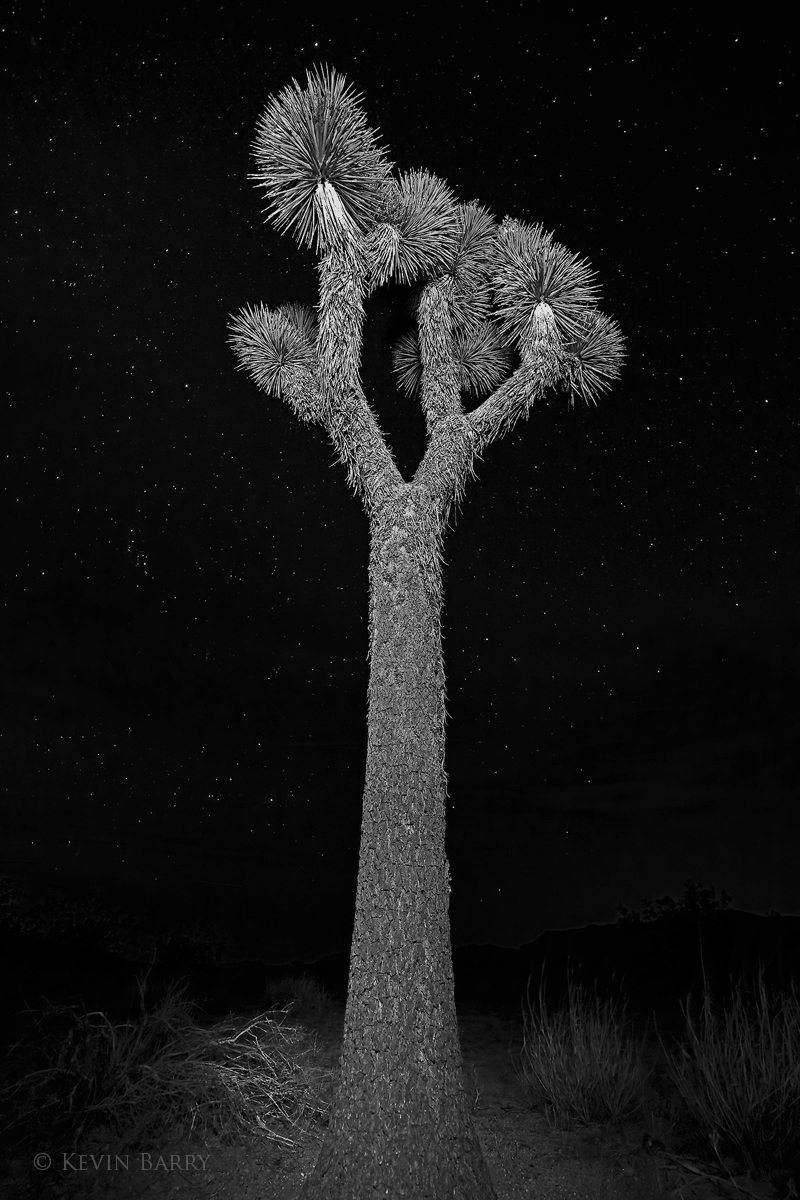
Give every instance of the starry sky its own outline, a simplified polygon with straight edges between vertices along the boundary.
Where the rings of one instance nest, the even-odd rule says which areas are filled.
[[[448,684],[448,826],[454,943],[521,944],[545,930],[615,920],[615,905],[680,892],[687,877],[730,892],[735,908],[800,914],[798,874],[800,415],[796,394],[789,146],[795,142],[787,48],[757,24],[710,24],[582,6],[500,5],[431,25],[423,7],[345,16],[251,5],[152,8],[122,1],[92,20],[47,3],[12,5],[2,24],[3,529],[0,691],[2,872],[35,891],[103,888],[108,899],[224,924],[238,952],[277,961],[347,949],[352,923],[366,738],[368,525],[328,440],[237,371],[227,325],[245,304],[317,301],[315,257],[265,223],[250,146],[268,97],[327,63],[353,83],[397,170],[425,168],[446,179],[458,198],[543,226],[597,269],[603,310],[621,325],[628,355],[622,376],[596,406],[571,409],[554,394],[486,452],[447,536],[443,626]],[[368,299],[362,371],[366,392],[406,480],[426,448],[423,413],[394,383],[389,347],[408,326],[409,289],[390,285]]]

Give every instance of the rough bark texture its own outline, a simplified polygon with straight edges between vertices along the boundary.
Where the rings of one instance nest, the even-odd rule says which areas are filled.
[[[461,1059],[455,1009],[449,923],[449,871],[445,851],[445,681],[441,635],[440,538],[442,511],[415,484],[400,484],[383,512],[372,517],[370,568],[371,625],[368,745],[356,907],[339,1088],[316,1168],[303,1187],[302,1200],[445,1200],[493,1200],[495,1194],[473,1125],[461,1075]]]

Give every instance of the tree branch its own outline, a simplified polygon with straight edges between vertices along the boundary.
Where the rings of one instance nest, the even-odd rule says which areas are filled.
[[[548,388],[556,382],[552,365],[541,354],[523,351],[521,364],[505,382],[477,408],[468,414],[466,418],[475,436],[475,455],[479,457],[485,446],[511,431],[520,417],[527,416],[534,402],[543,397]]]
[[[475,477],[474,464],[485,446],[512,429],[520,417],[527,415],[535,400],[541,398],[552,383],[552,365],[539,354],[526,351],[522,362],[513,375],[473,412],[452,414],[436,421],[431,432],[426,452],[414,477],[413,486],[426,496],[433,510],[440,513],[441,529],[446,523],[452,506],[460,506],[466,479]]]
[[[369,516],[391,488],[395,489],[404,482],[364,392],[359,375],[364,315],[363,299],[366,289],[367,265],[360,237],[337,239],[319,263],[320,279],[319,330],[316,353],[322,396],[322,421],[348,474],[348,483],[361,497]]]
[[[423,366],[421,402],[425,415],[428,434],[432,434],[437,424],[449,417],[463,416],[463,409],[460,398],[460,379],[453,353],[453,325],[448,297],[442,280],[428,284],[422,291],[417,308],[420,352]]]

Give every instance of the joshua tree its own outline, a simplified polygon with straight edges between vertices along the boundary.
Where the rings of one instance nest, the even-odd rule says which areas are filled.
[[[484,446],[513,426],[548,389],[559,386],[590,401],[618,375],[624,343],[616,324],[597,312],[593,271],[540,227],[507,218],[499,226],[477,202],[458,203],[444,181],[423,170],[397,176],[349,85],[331,69],[321,67],[268,101],[253,146],[258,172],[251,177],[266,190],[269,220],[319,254],[319,302],[314,313],[297,305],[245,308],[233,320],[230,339],[240,364],[264,391],[283,398],[299,419],[323,425],[370,520],[368,737],[356,905],[340,1081],[315,1170],[304,1184],[303,1200],[487,1198],[495,1196],[462,1086],[449,928],[449,871],[445,851],[445,680],[441,631],[443,538],[450,511]],[[365,298],[390,280],[419,284],[413,305],[416,333],[402,337],[393,352],[393,365],[403,389],[420,397],[428,432],[427,450],[410,483],[402,478],[363,390],[359,370]],[[495,390],[469,413],[461,394],[477,396]]]

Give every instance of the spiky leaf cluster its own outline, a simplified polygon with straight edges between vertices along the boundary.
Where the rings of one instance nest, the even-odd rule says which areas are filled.
[[[425,170],[409,171],[397,179],[360,106],[360,99],[337,73],[325,67],[309,72],[305,90],[295,82],[270,101],[258,127],[254,150],[260,172],[250,177],[264,187],[270,202],[269,216],[279,230],[291,229],[302,242],[323,251],[319,326],[312,311],[290,304],[271,314],[263,305],[242,311],[230,328],[239,363],[265,391],[284,397],[303,420],[331,419],[348,394],[356,395],[364,297],[391,278],[404,283],[422,279],[413,307],[419,330],[400,339],[392,352],[393,366],[402,387],[410,394],[421,391],[429,432],[461,413],[457,391],[476,396],[498,386],[510,371],[512,346],[520,351],[520,370],[493,406],[472,417],[483,441],[512,426],[514,420],[550,387],[560,386],[592,403],[617,375],[624,356],[623,339],[617,325],[597,312],[595,273],[540,225],[505,218],[501,226],[475,201],[461,205],[443,180]],[[339,425],[334,422],[331,435],[339,445]],[[348,421],[358,414],[351,404]]]
[[[232,320],[230,342],[238,358],[237,370],[247,370],[256,384],[269,394],[279,398],[284,394],[299,369],[312,370],[314,363],[314,342],[316,335],[316,317],[312,311],[298,304],[288,304],[272,313],[263,303],[253,308],[247,306]]]
[[[486,322],[457,334],[454,340],[454,357],[459,370],[462,389],[469,395],[476,397],[499,385],[508,373],[511,361],[511,353],[494,327]]]
[[[586,401],[596,403],[596,396],[608,388],[613,380],[618,377],[625,356],[623,336],[616,322],[596,311],[580,317],[575,337],[566,342],[564,348],[565,384],[572,403],[576,394],[582,396]]]
[[[453,357],[458,372],[460,389],[472,396],[478,396],[499,384],[508,372],[511,356],[498,331],[485,322],[472,328],[462,330],[453,337]],[[392,349],[392,365],[399,384],[407,394],[412,397],[418,393],[422,383],[423,367],[418,336],[412,331],[400,337]]]
[[[500,382],[507,373],[510,357],[497,327],[491,324],[492,293],[490,284],[497,232],[492,215],[475,202],[457,205],[455,211],[454,239],[440,273],[432,282],[447,297],[453,356],[458,373],[460,389],[471,395],[478,395]],[[419,339],[414,332],[400,338],[393,349],[393,366],[400,385],[410,395],[416,394],[421,385],[423,368]],[[425,289],[416,295],[412,312],[419,315],[419,300]]]
[[[279,307],[277,312],[283,315],[287,320],[301,335],[308,348],[315,346],[319,326],[318,315],[314,310],[305,305],[295,302],[290,302]]]
[[[447,267],[447,274],[451,282],[450,305],[455,324],[466,329],[478,329],[490,316],[492,297],[489,285],[496,252],[497,228],[492,214],[476,202],[458,205],[456,246]]]
[[[263,187],[270,203],[266,213],[280,233],[292,228],[301,244],[323,251],[339,233],[355,230],[362,233],[371,227],[392,167],[360,107],[361,96],[346,84],[344,77],[325,67],[307,72],[307,87],[303,90],[295,80],[277,96],[270,99],[258,125],[253,151],[259,170],[249,177]]]
[[[367,242],[373,285],[380,286],[391,279],[408,284],[423,275],[430,276],[441,272],[456,250],[458,230],[457,203],[448,185],[427,170],[408,172],[387,184],[383,191],[376,225]]]
[[[496,316],[507,337],[522,349],[535,346],[556,348],[565,341],[579,336],[581,318],[595,308],[598,293],[594,272],[586,263],[557,242],[539,224],[529,225],[506,217],[499,231],[493,280]]]

